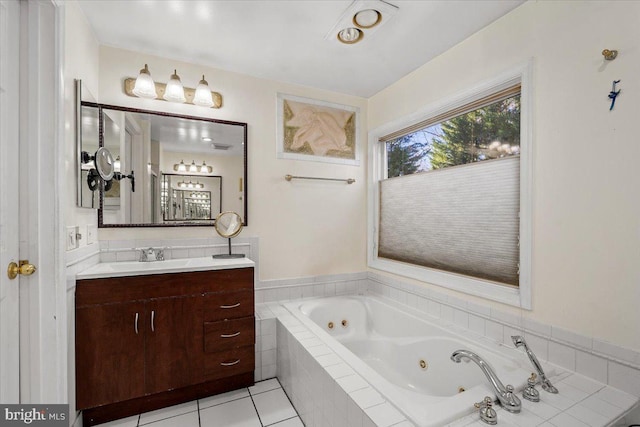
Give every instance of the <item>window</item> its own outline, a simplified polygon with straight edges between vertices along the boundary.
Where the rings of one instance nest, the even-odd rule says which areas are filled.
[[[528,138],[528,115],[526,85],[522,80],[527,70],[520,70],[516,75],[489,84],[447,104],[446,108],[426,109],[412,117],[374,131],[370,135],[370,145],[374,146],[372,159],[379,158],[378,169],[373,164],[372,193],[374,201],[370,206],[370,263],[372,267],[416,278],[439,285],[524,307],[530,308],[529,272],[530,268],[530,208]]]

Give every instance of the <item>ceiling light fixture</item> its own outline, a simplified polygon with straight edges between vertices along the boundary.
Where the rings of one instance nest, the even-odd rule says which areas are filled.
[[[351,45],[359,42],[363,40],[366,33],[367,39],[385,23],[389,21],[394,14],[398,12],[398,7],[381,0],[355,0],[351,4],[344,12],[333,27],[325,36],[325,40],[337,40],[342,43]]]
[[[210,137],[202,137],[202,139],[201,137],[202,141],[206,142],[210,142],[214,140]]]
[[[124,91],[126,95],[134,97],[163,100],[174,102],[184,103],[213,108],[222,108],[222,96],[220,93],[211,91],[208,84],[203,75],[196,89],[184,87],[175,69],[167,84],[154,82],[150,74],[147,63],[145,67],[141,69],[137,78],[124,78]]]
[[[138,97],[149,99],[153,99],[157,98],[157,94],[154,81],[151,77],[147,64],[145,64],[144,68],[140,70],[138,77],[135,81],[135,85],[131,92]]]
[[[362,40],[364,33],[359,29],[354,27],[350,27],[342,30],[338,32],[337,37],[340,42],[347,44],[353,44],[358,42]]]
[[[193,103],[200,106],[209,107],[213,106],[214,104],[211,91],[208,85],[208,83],[205,79],[203,75],[201,80],[196,88]]]
[[[166,86],[165,91],[163,97],[166,101],[184,103],[186,100],[183,86],[179,77],[177,74],[177,70],[174,70],[174,73],[170,77],[170,79]]]
[[[374,9],[367,9],[357,12],[353,17],[353,24],[360,28],[364,29],[368,29],[373,27],[380,23],[382,19],[382,14],[378,11]]]

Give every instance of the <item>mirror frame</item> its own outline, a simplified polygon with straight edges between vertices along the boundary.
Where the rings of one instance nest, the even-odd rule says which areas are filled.
[[[107,109],[126,112],[144,114],[151,114],[168,117],[173,117],[182,119],[202,121],[239,126],[243,128],[244,141],[243,156],[244,154],[243,165],[244,169],[243,178],[244,191],[243,192],[243,207],[244,211],[243,222],[245,228],[248,224],[248,127],[247,123],[224,120],[202,117],[177,114],[119,106],[83,101],[79,101],[80,106],[85,106],[97,108],[101,118],[103,109]],[[209,227],[215,224],[215,219],[211,220],[211,223],[177,224],[113,224],[105,224],[103,220],[104,190],[101,186],[100,191],[100,200],[98,212],[98,228],[142,228],[165,227]],[[103,128],[102,120],[100,118],[99,135],[99,146],[104,147]]]

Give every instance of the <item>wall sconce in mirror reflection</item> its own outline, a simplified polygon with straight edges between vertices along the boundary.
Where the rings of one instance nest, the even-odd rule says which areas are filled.
[[[211,91],[208,83],[203,75],[195,89],[183,86],[180,78],[175,69],[167,84],[154,82],[146,63],[144,68],[140,70],[138,77],[136,79],[130,78],[125,78],[124,89],[125,93],[130,96],[151,99],[165,100],[170,102],[185,103],[211,108],[222,108],[222,96],[220,93]]]
[[[183,160],[181,160],[180,163],[176,163],[173,167],[174,171],[182,173],[182,172],[187,173],[195,173],[212,174],[212,167],[207,165],[203,160],[202,165],[197,165],[193,159],[190,165],[185,164]]]
[[[114,180],[119,181],[125,178],[130,179],[132,188],[132,192],[135,192],[135,182],[134,171],[131,171],[131,174],[125,175],[120,172],[120,165],[119,156],[115,161],[109,150],[104,147],[100,147],[93,156],[83,150],[81,154],[82,169],[88,170],[87,179],[87,185],[92,192],[97,190],[102,182],[104,186],[105,191],[109,191],[112,186]]]

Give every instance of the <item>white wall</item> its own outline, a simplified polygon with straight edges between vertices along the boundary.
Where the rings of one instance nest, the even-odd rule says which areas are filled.
[[[369,99],[369,130],[471,87],[529,59],[534,58],[533,96],[534,106],[533,295],[533,310],[524,316],[640,351],[640,206],[639,187],[640,183],[638,123],[640,83],[640,25],[640,3],[621,1],[530,1]],[[615,79],[622,91],[611,113],[607,96]],[[605,62],[601,54],[603,48],[618,49],[620,53],[615,61]],[[499,304],[451,292],[461,298],[495,306]]]
[[[99,102],[109,104],[243,122],[248,123],[248,225],[240,236],[258,236],[260,240],[260,279],[276,279],[362,271],[366,269],[365,245],[366,225],[366,167],[364,162],[359,166],[346,166],[304,161],[276,159],[276,94],[279,92],[359,107],[361,114],[359,149],[361,160],[366,158],[366,124],[367,108],[365,99],[316,89],[266,80],[140,53],[102,46],[100,52]],[[146,62],[155,81],[165,83],[175,67],[185,86],[194,88],[204,73],[213,90],[223,94],[223,107],[219,110],[130,97],[123,92],[123,82],[125,77],[135,77]],[[142,239],[158,237],[159,228],[142,229],[100,229],[99,239]],[[214,228],[204,229],[199,227],[161,229],[163,238],[177,238],[215,236]],[[356,183],[351,185],[339,183],[302,181],[288,182],[283,179],[286,174],[356,179]]]

